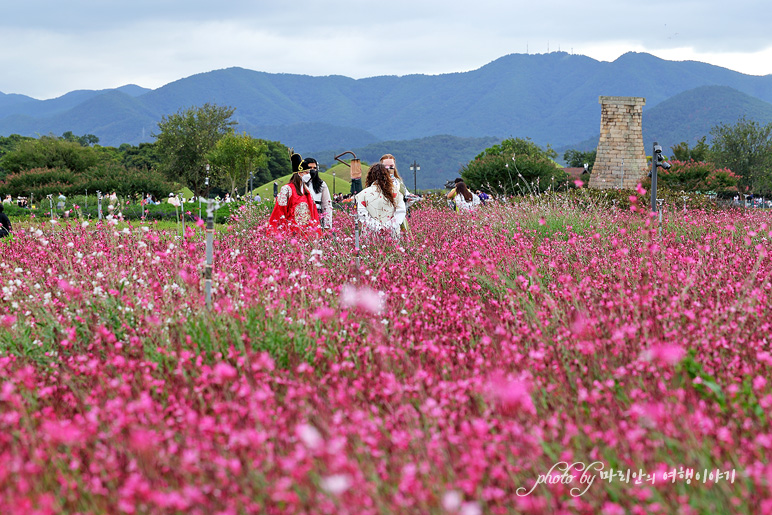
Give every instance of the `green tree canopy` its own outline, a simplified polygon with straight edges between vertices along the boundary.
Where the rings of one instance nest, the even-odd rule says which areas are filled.
[[[80,145],[85,147],[94,145],[99,142],[99,138],[92,134],[88,134],[80,136],[77,136],[72,133],[72,131],[67,131],[63,133],[61,139],[67,141],[79,143]]]
[[[256,168],[267,164],[266,156],[267,146],[259,141],[244,133],[240,135],[230,132],[218,141],[215,148],[205,156],[213,168],[215,180],[225,184],[230,190],[232,197],[236,192],[236,184],[244,181],[245,189],[248,184],[250,173],[254,172]]]
[[[38,139],[28,139],[19,141],[16,146],[2,157],[2,168],[9,173],[16,173],[27,170],[43,168],[55,168],[68,170],[74,173],[82,173],[94,166],[100,161],[99,153],[93,148],[84,146],[76,142],[63,140],[55,136],[44,136]]]
[[[261,139],[260,142],[266,145],[266,162],[258,166],[257,170],[257,174],[254,180],[256,184],[263,184],[292,173],[288,147],[277,141],[270,141]]]
[[[160,169],[171,179],[187,185],[199,196],[203,192],[206,173],[206,155],[214,149],[218,141],[237,124],[230,119],[236,109],[207,103],[203,106],[183,109],[168,117],[164,116],[158,125],[159,133],[154,135],[157,139],[157,149],[160,160]]]
[[[772,122],[764,127],[757,122],[741,117],[735,125],[720,124],[711,130],[713,138],[711,149],[712,158],[717,165],[728,168],[740,177],[738,186],[744,190],[766,195],[772,192]]]
[[[591,172],[593,168],[597,155],[597,150],[587,151],[582,152],[582,151],[571,149],[565,152],[563,158],[566,163],[569,167],[575,167],[579,168],[584,166],[584,164],[588,164],[588,171]]]
[[[688,142],[683,142],[671,147],[673,154],[673,159],[679,161],[685,162],[692,161],[700,162],[708,160],[710,149],[706,142],[707,136],[703,136],[694,147],[690,148]]]
[[[120,163],[128,168],[147,169],[147,170],[158,169],[160,165],[160,158],[158,152],[158,145],[154,142],[152,143],[144,142],[136,146],[124,143],[118,149],[120,156]]]
[[[550,188],[556,189],[566,182],[568,174],[553,160],[558,154],[549,147],[543,149],[528,139],[509,139],[486,150],[461,169],[462,178],[470,188],[502,194],[527,194],[533,192],[545,191]]]

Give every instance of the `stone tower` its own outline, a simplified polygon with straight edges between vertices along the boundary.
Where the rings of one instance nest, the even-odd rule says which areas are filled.
[[[633,189],[647,173],[647,160],[642,137],[642,109],[646,98],[632,97],[600,96],[599,101],[602,107],[600,137],[596,159],[589,182],[589,187],[597,189]]]

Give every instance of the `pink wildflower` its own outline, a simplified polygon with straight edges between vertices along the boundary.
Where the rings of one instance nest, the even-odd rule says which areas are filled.
[[[641,355],[641,359],[645,361],[653,361],[668,365],[674,365],[681,361],[687,352],[681,346],[670,344],[663,344],[661,345],[656,345],[646,350],[642,351]]]
[[[348,308],[357,307],[373,314],[380,314],[384,308],[384,303],[380,293],[368,287],[357,288],[347,284],[341,291],[340,302],[342,306]]]
[[[16,323],[17,319],[17,317],[13,315],[5,315],[1,317],[0,318],[0,326],[10,329]]]
[[[525,381],[517,379],[513,380],[509,380],[500,376],[493,378],[490,384],[492,393],[495,400],[505,413],[524,412],[533,415],[537,414],[530,394],[530,384]]]

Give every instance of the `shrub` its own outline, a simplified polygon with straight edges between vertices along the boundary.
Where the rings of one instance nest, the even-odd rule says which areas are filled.
[[[736,193],[739,177],[727,168],[719,168],[711,162],[697,161],[679,161],[675,160],[671,162],[672,166],[669,170],[661,169],[657,173],[658,184],[672,190],[690,192],[700,191],[704,192],[711,191],[721,194]],[[650,178],[643,184],[650,185]]]

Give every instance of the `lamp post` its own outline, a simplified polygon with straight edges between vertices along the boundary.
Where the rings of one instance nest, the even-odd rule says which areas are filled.
[[[414,191],[417,195],[417,171],[420,171],[420,167],[414,159],[414,164],[410,165],[410,169],[414,174]]]
[[[210,197],[209,182],[209,176],[208,176],[210,165],[206,164],[207,175],[206,179],[207,193],[207,211],[206,234],[206,261],[204,273],[205,285],[205,301],[208,309],[212,309],[212,276],[213,254],[214,215],[213,210],[212,201]]]
[[[250,201],[252,201],[254,197],[253,194],[253,172],[250,171],[249,183],[250,197]]]
[[[652,168],[650,173],[651,181],[651,211],[655,213],[658,211],[657,206],[657,169],[661,167],[667,170],[671,168],[671,164],[665,160],[662,154],[662,147],[655,141],[653,145],[652,162]]]
[[[335,195],[336,191],[336,181],[335,183],[336,177],[336,171],[333,171],[332,176],[333,174],[333,196]]]

